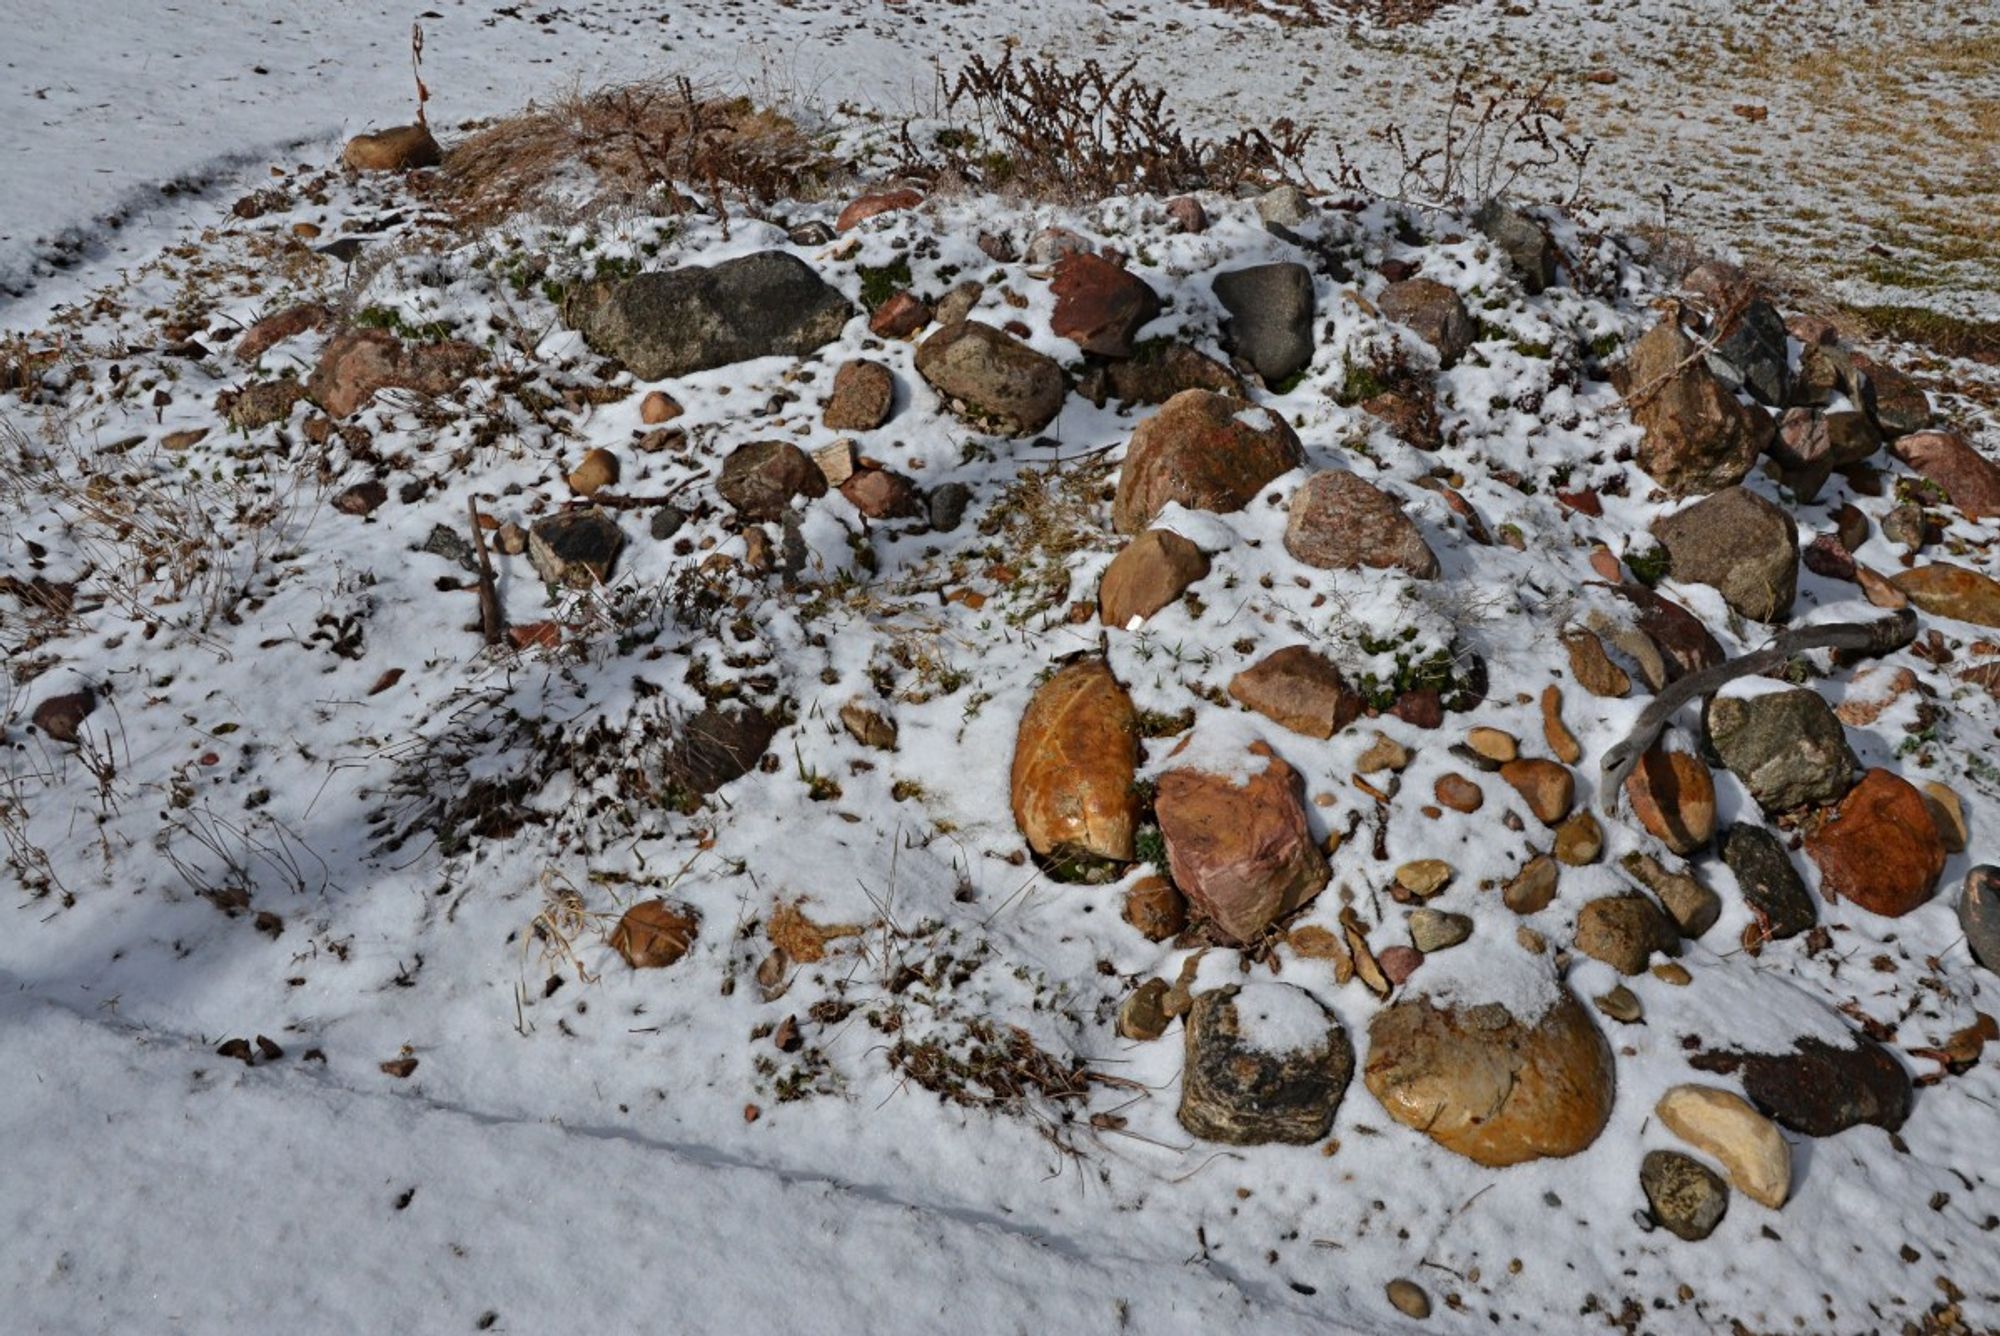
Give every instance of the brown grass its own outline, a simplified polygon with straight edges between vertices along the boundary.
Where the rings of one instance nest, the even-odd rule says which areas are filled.
[[[547,202],[554,187],[580,166],[590,169],[599,185],[598,203],[640,202],[660,194],[676,213],[695,205],[682,190],[705,192],[712,206],[731,196],[753,211],[780,199],[815,198],[844,173],[840,164],[821,150],[792,119],[746,98],[721,96],[683,79],[660,80],[573,91],[551,104],[489,125],[449,149],[440,181],[446,204],[464,224],[483,225]]]

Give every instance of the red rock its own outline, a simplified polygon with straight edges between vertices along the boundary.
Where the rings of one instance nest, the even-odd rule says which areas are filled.
[[[1897,438],[1890,450],[1897,458],[1945,490],[1953,505],[1972,519],[2000,515],[2000,466],[1979,452],[1959,433],[1947,431],[1924,431]]]
[[[1312,900],[1326,884],[1331,872],[1308,830],[1299,775],[1260,741],[1249,749],[1266,764],[1241,785],[1231,776],[1187,768],[1169,770],[1158,780],[1155,809],[1175,883],[1222,934],[1242,943],[1257,937],[1276,920]]]
[[[692,908],[659,898],[635,904],[626,911],[611,935],[610,944],[633,969],[670,967],[683,958],[698,936],[699,917]]]
[[[1438,777],[1434,785],[1434,797],[1441,806],[1467,815],[1480,809],[1484,801],[1484,791],[1477,783],[1460,774],[1450,772]]]
[[[1930,900],[1947,861],[1943,841],[1919,791],[1900,777],[1883,769],[1871,769],[1835,808],[1831,817],[1806,835],[1805,850],[1820,870],[1822,891],[1831,898],[1846,898],[1870,912],[1896,918]]]
[[[869,330],[880,338],[899,339],[915,333],[931,322],[932,314],[929,308],[908,291],[895,293],[881,304],[872,314],[869,321]]]
[[[836,221],[836,231],[844,233],[866,220],[889,212],[909,210],[921,205],[925,197],[918,191],[910,187],[862,195],[851,202],[843,209]]]
[[[371,513],[385,503],[388,495],[386,485],[378,480],[368,480],[354,485],[344,490],[335,497],[333,504],[336,510],[349,515],[364,516]]]
[[[1305,646],[1292,646],[1275,651],[1250,668],[1238,673],[1229,684],[1229,694],[1246,706],[1296,733],[1322,739],[1329,738],[1359,717],[1366,704],[1362,697],[1347,685],[1335,664]]]
[[[1340,469],[1313,474],[1292,498],[1285,536],[1286,549],[1295,559],[1321,569],[1402,569],[1418,579],[1435,579],[1441,571],[1436,557],[1397,500],[1357,475]]]
[[[1137,537],[1115,556],[1100,581],[1099,614],[1105,626],[1127,629],[1135,618],[1145,620],[1181,597],[1187,588],[1208,575],[1209,560],[1196,545],[1178,534],[1163,530],[1149,530]]]
[[[1136,332],[1161,312],[1159,297],[1143,280],[1096,254],[1078,253],[1065,256],[1055,267],[1051,290],[1056,298],[1051,327],[1054,333],[1075,343],[1083,352],[1116,358],[1130,357]]]
[[[838,489],[868,519],[881,520],[919,517],[928,513],[924,497],[916,483],[905,475],[881,468],[864,468],[851,475]]]
[[[327,307],[318,303],[303,303],[264,318],[250,327],[239,341],[235,354],[243,361],[253,363],[277,343],[326,326],[331,321],[332,313]]]
[[[1684,752],[1668,751],[1658,744],[1641,756],[1625,783],[1625,794],[1642,826],[1675,853],[1686,856],[1706,847],[1714,837],[1716,826],[1716,801],[1712,775],[1702,759]]]
[[[1243,509],[1273,479],[1303,463],[1303,452],[1298,438],[1283,418],[1263,408],[1246,408],[1240,400],[1199,389],[1177,394],[1135,430],[1120,473],[1113,511],[1114,528],[1123,534],[1142,530],[1171,501],[1192,509],[1227,513]]]
[[[1471,347],[1477,331],[1458,293],[1449,286],[1431,279],[1412,277],[1390,283],[1379,295],[1376,303],[1383,317],[1408,327],[1437,351],[1443,366],[1449,368]]]
[[[1199,200],[1191,196],[1179,196],[1169,201],[1166,207],[1167,216],[1184,232],[1190,234],[1202,234],[1208,229],[1208,219],[1205,210]]]
[[[1417,971],[1425,959],[1424,954],[1413,947],[1402,945],[1391,945],[1377,953],[1377,962],[1384,975],[1392,985],[1401,986]]]
[[[360,409],[381,389],[401,389],[432,397],[455,393],[477,369],[485,356],[475,345],[457,341],[407,346],[393,335],[381,330],[356,330],[338,336],[329,342],[305,387],[308,396],[334,418],[345,417]]]
[[[1038,690],[1021,719],[1012,765],[1011,802],[1017,824],[1035,852],[1046,855],[1067,851],[1131,862],[1140,806],[1136,787],[1138,720],[1131,699],[1102,660],[1088,660],[1061,670]]]

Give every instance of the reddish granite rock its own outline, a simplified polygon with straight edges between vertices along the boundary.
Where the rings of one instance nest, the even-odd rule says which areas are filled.
[[[1312,475],[1292,498],[1285,538],[1286,550],[1297,560],[1322,569],[1402,569],[1418,579],[1435,579],[1441,570],[1437,558],[1396,499],[1355,474],[1337,469]]]
[[[1078,253],[1065,256],[1055,267],[1051,288],[1056,300],[1051,323],[1052,332],[1075,343],[1084,352],[1117,358],[1130,356],[1137,331],[1159,314],[1162,307],[1156,292],[1140,278],[1097,254]]]
[[[1644,431],[1637,462],[1661,486],[1676,496],[1705,494],[1738,482],[1745,476],[1772,433],[1770,417],[1763,409],[1741,403],[1705,364],[1694,341],[1671,316],[1654,327],[1632,348],[1620,385],[1633,420]]]
[[[1276,920],[1313,899],[1327,883],[1331,872],[1308,830],[1298,774],[1261,742],[1251,745],[1250,778],[1239,784],[1233,776],[1189,768],[1169,769],[1158,781],[1155,808],[1175,882],[1221,933],[1243,943],[1255,938]]]
[[[1136,429],[1120,472],[1113,512],[1114,527],[1123,534],[1141,530],[1171,501],[1189,508],[1227,513],[1243,509],[1270,481],[1304,462],[1301,442],[1283,418],[1265,408],[1247,408],[1240,400],[1204,390],[1189,390],[1176,395]]]
[[[2000,466],[1979,452],[1959,433],[1948,431],[1922,431],[1896,439],[1890,451],[1903,462],[1945,490],[1953,505],[1973,519],[2000,515]]]
[[[1927,902],[1934,893],[1947,858],[1943,841],[1919,791],[1900,777],[1883,769],[1871,769],[1834,809],[1829,819],[1806,835],[1805,850],[1821,872],[1822,891],[1832,898],[1846,898],[1870,912],[1896,918]]]
[[[836,373],[829,400],[823,414],[823,424],[832,431],[868,431],[882,426],[889,417],[894,398],[895,378],[890,369],[880,363],[864,359],[854,359],[843,364]]]
[[[458,390],[483,361],[484,354],[474,345],[454,340],[433,344],[406,345],[387,331],[366,329],[341,334],[328,343],[306,385],[307,396],[333,417],[345,417],[361,408],[381,389],[400,389],[435,398]]]

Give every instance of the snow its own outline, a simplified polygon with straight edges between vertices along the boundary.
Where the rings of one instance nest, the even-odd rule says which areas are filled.
[[[1242,1044],[1254,1050],[1278,1056],[1321,1051],[1327,1047],[1331,1021],[1323,1007],[1308,993],[1296,987],[1255,982],[1241,988],[1233,1000]]]
[[[1485,244],[1449,218],[1411,240],[1381,204],[1302,226],[1355,252],[1354,283],[1316,276],[1319,353],[1301,385],[1264,403],[1296,426],[1309,461],[1240,514],[1160,517],[1213,555],[1211,576],[1132,633],[1069,621],[1113,550],[1099,493],[1136,417],[1071,396],[1045,442],[993,441],[961,426],[860,320],[807,371],[778,358],[673,380],[689,453],[636,451],[643,384],[603,380],[543,294],[500,277],[501,236],[396,259],[348,294],[342,267],[270,249],[292,223],[424,213],[395,183],[328,179],[324,200],[246,222],[227,208],[250,189],[317,180],[345,132],[407,115],[406,10],[221,0],[169,21],[144,6],[23,0],[10,13],[0,108],[11,188],[0,203],[1,333],[66,348],[38,403],[0,395],[0,442],[42,470],[0,478],[0,576],[83,581],[89,607],[50,630],[0,594],[10,670],[0,804],[49,865],[10,864],[0,945],[0,1282],[21,1331],[226,1330],[540,1330],[1371,1331],[1394,1330],[1382,1283],[1411,1275],[1439,1301],[1424,1330],[1559,1329],[1638,1303],[1649,1331],[1895,1328],[1960,1284],[1973,1325],[2000,1321],[1986,1268],[2000,1195],[1982,1161],[2000,1085],[1994,1059],[1922,1089],[1910,1124],[1796,1145],[1797,1196],[1776,1216],[1742,1200],[1704,1246],[1631,1225],[1658,1093],[1690,1077],[1685,1039],[1767,1050],[1887,1025],[1910,1063],[1995,1001],[1961,944],[1949,893],[1898,921],[1822,905],[1827,940],[1744,948],[1741,897],[1683,958],[1689,986],[1529,951],[1521,927],[1560,947],[1585,900],[1625,889],[1616,858],[1659,845],[1612,822],[1604,862],[1565,872],[1554,904],[1521,920],[1497,888],[1550,839],[1490,776],[1480,813],[1419,814],[1468,723],[1504,728],[1542,755],[1538,697],[1563,662],[1558,630],[1590,608],[1623,615],[1587,563],[1592,543],[1639,543],[1663,508],[1622,454],[1637,438],[1607,382],[1552,374],[1576,349],[1645,329],[1659,280],[1611,243],[1570,232],[1614,276],[1606,289],[1520,297]],[[1315,839],[1341,833],[1328,890],[1293,926],[1334,927],[1353,908],[1377,950],[1402,942],[1393,868],[1442,857],[1458,874],[1434,904],[1475,920],[1468,942],[1425,959],[1408,991],[1535,1017],[1566,987],[1587,1001],[1623,982],[1646,1020],[1605,1029],[1620,1057],[1613,1125],[1579,1158],[1483,1171],[1385,1118],[1357,1075],[1325,1146],[1223,1149],[1189,1140],[1173,1116],[1182,1047],[1114,1038],[1116,1004],[1140,981],[1178,978],[1191,948],[1147,942],[1119,919],[1125,887],[1059,882],[1026,859],[1007,804],[1014,726],[1044,671],[1099,645],[1142,709],[1198,726],[1144,739],[1144,775],[1195,762],[1247,778],[1260,737],[1301,774]],[[1423,29],[1296,34],[1315,82],[1278,77],[1275,29],[1201,6],[676,5],[451,5],[423,21],[441,130],[565,86],[678,66],[800,94],[863,156],[887,133],[831,108],[922,109],[935,55],[999,42],[1168,58],[1198,117],[1289,112],[1348,124],[1424,106],[1443,56],[1483,43],[1499,59],[1621,71],[1592,106],[1680,89],[1671,22],[1726,38],[1737,4],[1547,5],[1519,24],[1494,5],[1464,5]],[[620,213],[506,229],[574,277],[599,255],[668,267],[785,246],[858,297],[858,268],[912,253],[920,284],[997,274],[980,306],[1065,363],[1045,282],[982,256],[977,231],[1063,225],[1130,253],[1172,304],[1153,327],[1219,352],[1213,269],[1294,257],[1243,201],[1210,196],[1207,236],[1168,232],[1159,199],[1074,209],[947,197],[860,230],[858,252],[791,247],[776,224]],[[861,448],[924,484],[967,481],[977,500],[954,537],[868,524],[836,493],[803,511],[807,598],[698,566],[746,550],[715,510],[713,460],[747,439],[831,443],[816,410],[834,364],[856,355],[895,369],[899,415]],[[235,328],[309,295],[455,324],[553,406],[533,415],[489,377],[439,410],[385,396],[360,415],[368,448],[222,427],[217,394],[316,358],[322,335],[287,341],[253,370],[228,357]],[[564,621],[567,649],[486,654],[466,571],[417,547],[467,505],[526,524],[568,501],[561,473],[593,445],[619,453],[631,495],[675,494],[691,518],[666,541],[634,510],[611,587],[551,600],[521,559],[498,559],[498,591],[512,618]],[[1478,652],[1491,673],[1486,703],[1435,733],[1377,716],[1320,742],[1221,704],[1235,671],[1288,644],[1328,652],[1352,681],[1392,676],[1403,650]],[[1388,258],[1454,286],[1488,327],[1475,353],[1441,377],[1447,446],[1421,455],[1335,397],[1347,360],[1400,335],[1368,312]],[[1864,763],[1953,785],[1975,836],[1943,882],[1994,856],[1993,703],[1948,678],[1973,650],[1949,667],[1898,655],[1952,711],[1920,717],[1918,692],[1851,740]],[[1446,577],[1303,571],[1283,553],[1285,500],[1314,468],[1348,468],[1404,498]],[[695,812],[668,811],[625,767],[706,685],[789,710],[771,759]],[[1194,987],[1243,986],[1260,1044],[1293,1048],[1324,1005],[1365,1056],[1374,996],[1280,946],[1202,952]],[[966,1054],[989,1022],[1104,1076],[1080,1101],[951,1099],[889,1062],[902,1041]],[[629,971],[604,940],[624,906],[663,895],[700,912],[701,936],[669,971]],[[1079,551],[1045,562],[1007,525],[1028,468],[1096,505]],[[1578,798],[1647,699],[1597,700],[1564,680],[1564,717],[1584,746]],[[433,805],[554,768],[511,828],[441,830]],[[1353,764],[1378,729],[1412,749],[1379,849]],[[777,906],[859,931],[761,981]],[[103,699],[74,750],[24,726],[37,702],[87,681]],[[853,698],[884,702],[901,728],[896,752],[861,752],[837,722]],[[1798,621],[1876,616],[1842,584],[1803,574]],[[200,539],[205,572],[99,518],[107,495],[167,536]],[[186,362],[160,352],[162,320],[186,306],[217,356]],[[1447,480],[1511,546],[1479,546],[1423,478]],[[1712,150],[1727,79],[1667,128]],[[393,500],[366,521],[332,508],[340,488],[380,473]],[[1733,654],[1769,638],[1680,585]],[[1878,520],[1895,501],[1834,482],[1802,540],[1849,502]],[[1553,501],[1556,469],[1604,500],[1601,522]],[[1940,543],[1973,563],[1994,529],[1954,519]],[[1607,173],[1659,160],[1638,132],[1606,150]],[[262,1034],[285,1052],[249,1067],[215,1049]],[[1718,774],[1725,819],[1757,819],[1737,784]],[[1796,157],[1824,161],[1838,128],[1810,128]],[[1834,42],[1874,20],[1841,14],[1820,25]],[[787,1054],[771,1038],[789,1018],[807,1045]],[[1697,222],[1729,241],[1727,208]]]

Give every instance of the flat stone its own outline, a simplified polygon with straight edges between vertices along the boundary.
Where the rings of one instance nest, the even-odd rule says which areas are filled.
[[[1231,697],[1289,730],[1322,740],[1347,727],[1365,708],[1365,700],[1346,683],[1336,664],[1305,646],[1291,646],[1275,651],[1233,678],[1228,687]]]
[[[1916,607],[1926,613],[1991,628],[2000,627],[2000,583],[1980,572],[1950,563],[1936,562],[1894,576],[1892,583]]]
[[[1791,1183],[1790,1152],[1777,1128],[1740,1096],[1718,1088],[1684,1084],[1669,1089],[1656,1104],[1655,1113],[1670,1132],[1722,1163],[1732,1184],[1754,1200],[1774,1210],[1782,1207],[1789,1195]]]

